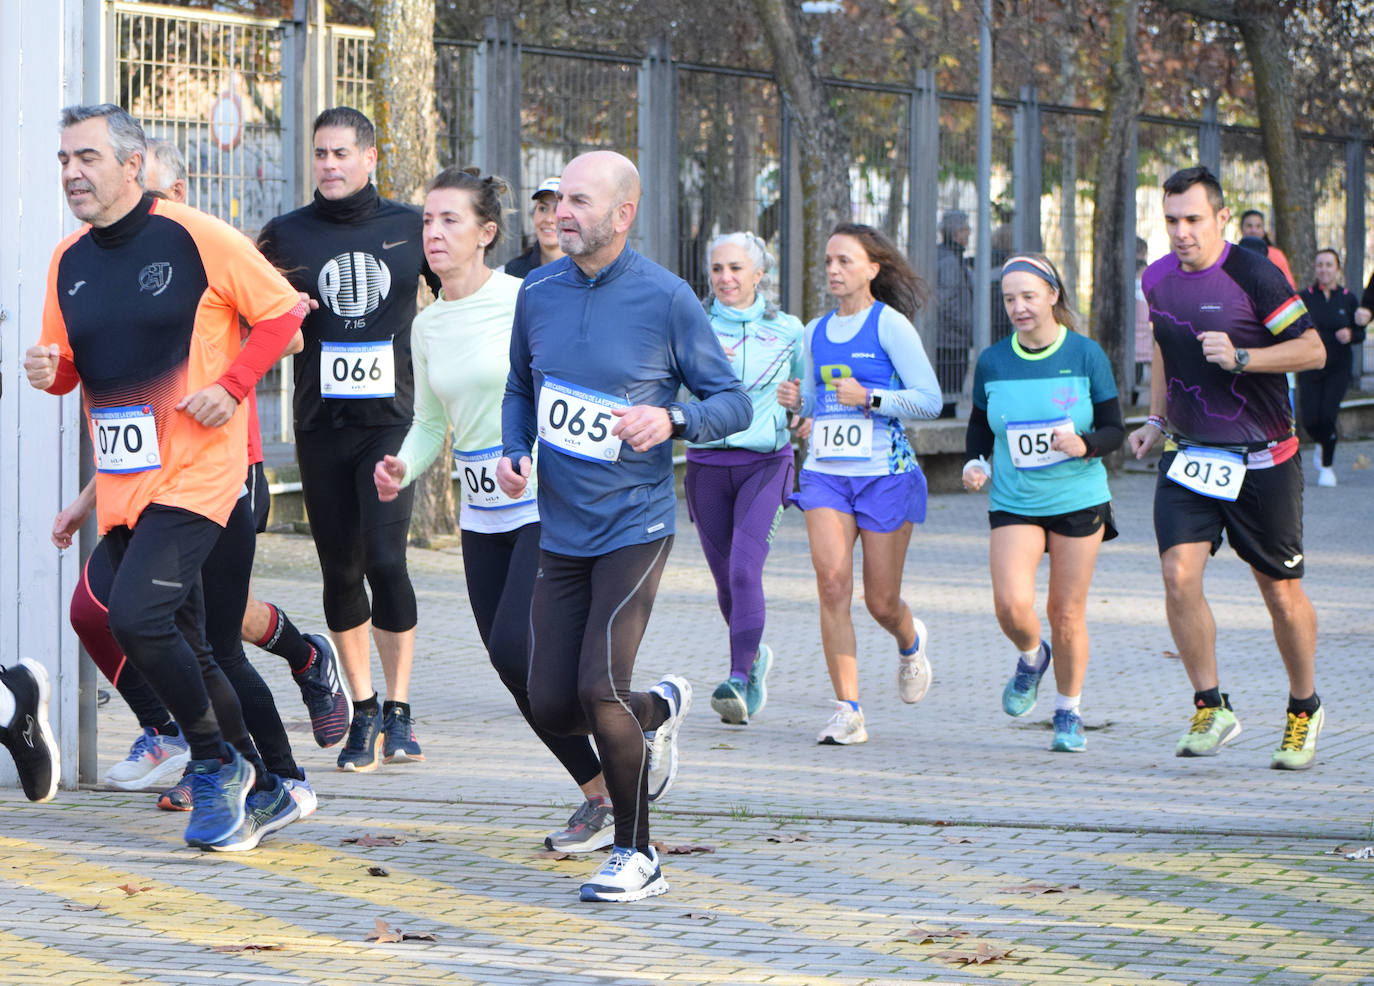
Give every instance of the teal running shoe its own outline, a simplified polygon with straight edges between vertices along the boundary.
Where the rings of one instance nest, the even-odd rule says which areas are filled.
[[[1027,666],[1022,659],[1018,657],[1015,673],[1005,686],[1002,697],[1002,705],[1004,712],[1010,716],[1019,718],[1028,715],[1036,705],[1039,684],[1052,659],[1050,645],[1042,640],[1040,646],[1045,666],[1038,671]]]
[[[1054,737],[1050,750],[1057,752],[1084,752],[1087,745],[1082,720],[1077,712],[1065,709],[1055,710],[1053,717]]]
[[[711,708],[720,716],[722,722],[730,724],[747,724],[749,719],[749,710],[746,695],[747,683],[733,676],[726,679],[717,686],[710,699]]]
[[[746,695],[747,714],[750,718],[763,710],[767,701],[766,677],[770,671],[774,661],[774,653],[770,647],[761,643],[758,652],[749,674]]]

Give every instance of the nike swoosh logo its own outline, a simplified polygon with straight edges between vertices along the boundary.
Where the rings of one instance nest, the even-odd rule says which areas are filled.
[[[66,293],[70,296],[74,296],[87,281],[82,280],[75,283],[75,285]]]
[[[22,737],[29,748],[34,750],[35,746],[34,740],[35,722],[32,716],[26,714],[26,726],[22,733]]]
[[[1295,568],[1303,559],[1303,554],[1297,554],[1292,559],[1283,561],[1284,566],[1290,569]]]
[[[408,242],[408,240],[400,240],[402,241],[386,242],[382,242],[382,250],[388,250]]]

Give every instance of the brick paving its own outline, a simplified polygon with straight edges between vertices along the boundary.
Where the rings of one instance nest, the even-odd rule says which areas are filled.
[[[710,846],[714,851],[664,857],[670,893],[636,905],[580,905],[575,890],[596,860],[541,858],[541,837],[564,821],[580,795],[527,729],[486,661],[467,610],[458,549],[411,552],[421,614],[413,707],[428,762],[349,776],[333,771],[334,752],[315,749],[297,694],[278,659],[256,654],[321,799],[320,813],[233,857],[189,851],[179,839],[186,817],[156,811],[150,794],[81,789],[40,807],[0,793],[0,984],[226,983],[685,984],[1109,983],[1374,983],[1374,860],[1348,860],[1342,852],[1374,843],[1369,642],[1374,621],[1367,588],[1374,584],[1374,469],[1352,470],[1356,456],[1374,457],[1371,442],[1342,445],[1339,488],[1307,490],[1307,586],[1320,614],[1318,683],[1330,716],[1315,768],[1299,775],[1266,769],[1283,721],[1285,682],[1263,608],[1245,566],[1225,547],[1209,567],[1207,590],[1218,622],[1221,675],[1245,730],[1217,759],[1177,760],[1171,750],[1189,715],[1190,691],[1168,635],[1150,519],[1151,475],[1130,470],[1113,480],[1121,538],[1103,547],[1090,603],[1093,655],[1084,695],[1089,751],[1079,756],[1049,754],[1049,694],[1027,722],[1000,713],[999,692],[1014,660],[992,617],[984,498],[938,495],[909,552],[904,595],[930,627],[935,683],[924,703],[904,707],[895,696],[893,646],[856,603],[862,697],[872,740],[854,749],[814,744],[831,704],[814,611],[814,587],[800,515],[788,514],[768,566],[769,642],[778,653],[767,710],[746,728],[717,723],[705,699],[727,669],[725,632],[694,534],[684,517],[638,664],[643,683],[674,670],[691,678],[699,696],[682,734],[683,773],[654,818],[654,837],[671,847]],[[260,541],[256,588],[308,629],[320,626],[318,579],[309,538],[271,534]],[[99,713],[102,770],[125,751],[136,727],[117,699]],[[377,919],[427,940],[369,943]],[[967,967],[948,955],[982,948],[1010,954]],[[399,845],[362,847],[342,841],[368,833],[397,835]],[[275,945],[274,949],[222,952],[216,946]]]

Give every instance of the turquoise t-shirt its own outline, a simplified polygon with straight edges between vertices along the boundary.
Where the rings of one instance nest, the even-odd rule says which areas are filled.
[[[1042,464],[1047,457],[1046,441],[1056,427],[1072,426],[1077,434],[1093,430],[1093,404],[1118,397],[1108,358],[1097,343],[1062,326],[1057,340],[1043,351],[1031,354],[1022,349],[1015,334],[986,349],[980,356],[975,371],[973,403],[986,411],[995,439],[989,508],[1029,516],[1051,516],[1091,507],[1111,500],[1105,467],[1100,458],[1069,458]],[[1015,455],[1009,441],[1009,434],[1016,442]]]

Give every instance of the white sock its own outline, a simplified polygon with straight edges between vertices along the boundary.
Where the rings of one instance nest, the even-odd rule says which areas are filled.
[[[15,700],[13,694],[6,685],[0,684],[0,729],[8,728],[12,721],[16,710]]]
[[[1049,658],[1039,643],[1033,650],[1026,652],[1019,652],[1019,656],[1022,663],[1027,667],[1037,671],[1043,671],[1049,662]]]
[[[1062,694],[1056,693],[1055,706],[1055,711],[1071,711],[1077,713],[1080,707],[1081,695],[1070,696],[1066,696]]]

